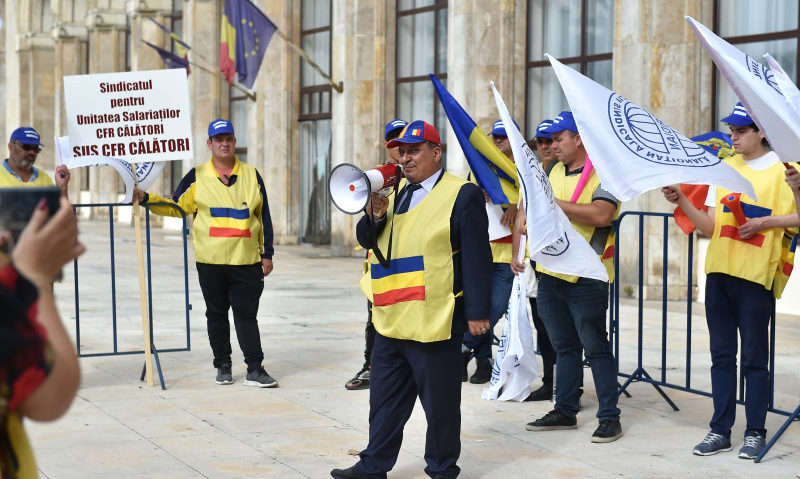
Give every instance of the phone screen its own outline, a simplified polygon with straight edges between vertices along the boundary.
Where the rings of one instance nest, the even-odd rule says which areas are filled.
[[[0,246],[0,250],[7,253],[12,250],[18,239],[21,232],[27,224],[41,199],[46,199],[51,217],[59,209],[61,191],[56,187],[23,187],[21,188],[0,188],[0,231],[10,231],[12,238],[11,243]]]

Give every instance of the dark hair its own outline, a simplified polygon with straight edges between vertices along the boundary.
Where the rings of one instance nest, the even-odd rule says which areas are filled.
[[[399,127],[401,128],[396,128],[392,130],[386,134],[385,139],[387,142],[392,140],[398,138],[403,129],[403,127]]]
[[[765,135],[761,142],[762,146],[766,148],[771,149],[771,147]],[[747,126],[751,127],[755,132],[759,132],[760,130],[756,124],[754,123],[753,123]]]

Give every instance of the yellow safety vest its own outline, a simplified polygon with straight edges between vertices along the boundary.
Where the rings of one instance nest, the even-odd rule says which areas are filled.
[[[450,218],[459,191],[466,182],[445,172],[437,184],[418,205],[404,214],[394,215],[394,236],[391,255],[391,263],[389,269],[382,267],[373,254],[370,259],[371,288],[373,295],[373,324],[380,334],[387,337],[425,342],[442,341],[450,338],[456,297],[464,293],[454,294],[453,253],[450,238]],[[379,249],[386,255],[390,235],[394,198],[390,198],[388,222],[378,238]]]
[[[598,228],[577,223],[572,221],[572,225],[575,229],[592,247],[599,256],[607,271],[610,283],[614,281],[614,271],[613,260],[615,252],[615,231],[613,227],[609,228],[608,234],[603,244],[596,244],[603,239],[594,237]],[[577,186],[580,174],[566,175],[566,168],[563,163],[557,162],[551,171],[549,178],[555,198],[565,201],[569,201]],[[594,193],[600,185],[600,180],[594,170],[577,200],[575,204],[590,204]],[[578,276],[552,272],[542,267],[537,264],[537,271],[574,283],[578,281]],[[620,207],[618,203],[613,219],[617,219]],[[601,229],[600,233],[605,231]]]
[[[0,160],[0,188],[29,187],[45,187],[54,186],[53,180],[45,173],[40,169],[35,169],[38,171],[38,175],[36,179],[25,182],[20,181],[20,179],[8,170],[7,166]]]
[[[794,252],[789,251],[789,245],[798,228],[772,228],[761,231],[753,238],[746,240],[741,239],[738,234],[738,224],[733,214],[727,206],[722,205],[720,201],[731,194],[730,190],[717,186],[715,206],[715,228],[707,250],[705,273],[723,273],[760,284],[773,292],[775,298],[779,299],[785,286],[792,268],[794,257]],[[740,201],[745,216],[749,218],[786,215],[796,211],[793,194],[790,188],[785,185],[783,165],[779,162],[760,172],[748,167],[741,155],[737,154],[725,160],[743,176],[751,182],[758,197],[757,203],[745,194],[741,194]]]

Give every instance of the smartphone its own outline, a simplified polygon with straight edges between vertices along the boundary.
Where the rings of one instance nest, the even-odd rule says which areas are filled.
[[[7,231],[11,233],[12,240],[8,243],[0,245],[0,251],[7,253],[11,251],[16,243],[21,232],[26,226],[39,202],[44,198],[47,202],[50,218],[59,209],[61,192],[57,187],[22,187],[20,188],[0,188],[0,231]]]

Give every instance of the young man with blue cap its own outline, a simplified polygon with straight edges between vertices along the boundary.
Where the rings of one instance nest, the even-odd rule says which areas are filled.
[[[545,325],[556,354],[556,401],[554,409],[541,418],[527,424],[526,430],[541,431],[578,428],[576,417],[580,407],[580,386],[583,364],[582,348],[591,367],[598,403],[597,416],[599,423],[591,438],[592,443],[605,443],[614,441],[623,435],[620,422],[620,410],[617,406],[617,372],[606,329],[609,283],[595,279],[552,272],[537,264],[536,270],[540,273],[537,300],[538,311]],[[565,111],[560,113],[544,131],[551,134],[554,151],[559,161],[553,168],[549,177],[556,203],[564,212],[577,232],[591,245],[606,268],[610,281],[613,281],[614,230],[612,224],[619,212],[619,200],[602,188],[597,172],[592,172],[574,204],[571,200],[586,162],[587,154],[571,111]]]
[[[7,187],[39,187],[54,186],[53,180],[44,172],[33,166],[43,146],[41,142],[39,133],[31,127],[20,127],[13,131],[8,145],[9,157],[3,161],[3,165],[0,169],[0,188]],[[66,166],[60,164],[56,169],[56,184],[64,195],[66,195],[70,174]]]
[[[513,284],[514,275],[508,264],[512,261],[512,252],[511,235],[501,238],[497,238],[490,241],[493,262],[492,299],[490,315],[490,327],[487,333],[477,336],[465,332],[462,350],[462,381],[466,381],[468,375],[467,366],[472,355],[476,360],[476,369],[474,374],[468,379],[471,384],[483,384],[489,382],[492,372],[492,332],[499,319],[506,313]],[[513,154],[505,127],[502,120],[497,120],[493,125],[491,132],[493,142],[503,154],[513,162]],[[514,203],[498,205],[503,209],[503,213],[499,220],[501,226],[513,227],[517,212],[517,205]],[[488,195],[484,194],[486,204],[490,202]],[[516,194],[519,195],[519,186],[516,186]],[[515,121],[514,126],[519,128]]]
[[[357,227],[357,238],[364,248],[382,251],[390,263],[386,268],[373,255],[370,262],[374,325],[376,333],[371,365],[369,443],[360,454],[360,462],[348,468],[331,470],[334,479],[365,479],[386,478],[386,473],[394,467],[403,440],[403,429],[419,396],[428,424],[425,449],[426,472],[431,478],[454,479],[461,470],[456,464],[460,454],[461,346],[465,329],[476,335],[488,332],[491,282],[491,255],[488,245],[488,222],[481,190],[477,186],[444,172],[441,164],[442,150],[439,134],[433,126],[423,121],[414,121],[405,127],[400,136],[386,144],[387,148],[398,147],[405,178],[397,197],[380,198],[375,193]]]
[[[233,126],[228,120],[218,119],[209,123],[207,144],[212,158],[202,165],[191,169],[181,181],[171,200],[136,189],[134,193],[139,202],[148,203],[168,202],[176,205],[187,215],[194,215],[193,228],[194,251],[199,282],[205,299],[208,334],[214,357],[213,364],[217,370],[216,383],[222,385],[233,384],[228,310],[232,308],[237,337],[247,365],[247,372],[244,385],[265,388],[278,386],[278,382],[267,373],[262,364],[264,358],[257,319],[258,305],[264,286],[264,279],[273,269],[273,233],[267,197],[263,180],[256,168],[241,162],[234,154],[236,142]],[[153,206],[150,210],[159,215],[179,216],[179,212],[169,206]]]
[[[370,378],[370,360],[375,338],[375,331],[372,321],[372,302],[368,300],[367,304],[368,310],[368,315],[365,330],[365,346],[364,355],[365,361],[362,369],[344,386],[349,390],[355,390],[368,389]],[[401,119],[396,119],[386,123],[384,134],[384,148],[388,142],[397,138],[402,130],[408,123]],[[387,157],[382,164],[397,164],[399,160],[398,147],[386,148]],[[365,265],[365,274],[369,274],[369,259],[370,253],[368,250]]]
[[[741,337],[741,367],[745,382],[745,403],[746,427],[743,444],[737,457],[754,460],[764,448],[766,435],[765,422],[769,399],[769,325],[775,299],[779,299],[791,272],[793,254],[789,253],[789,244],[800,222],[796,212],[793,190],[784,184],[785,169],[777,155],[769,150],[766,139],[742,104],[738,102],[730,115],[721,120],[730,127],[735,155],[725,160],[753,185],[759,201],[711,184],[706,200],[707,212],[696,208],[676,185],[661,189],[666,199],[682,208],[697,228],[710,239],[707,252],[705,270],[707,275],[705,308],[710,340],[712,396],[714,408],[709,434],[692,450],[695,455],[707,456],[732,449],[730,437],[736,411],[738,337]]]

